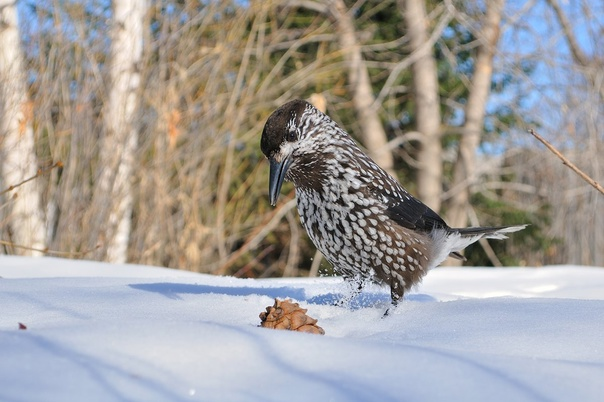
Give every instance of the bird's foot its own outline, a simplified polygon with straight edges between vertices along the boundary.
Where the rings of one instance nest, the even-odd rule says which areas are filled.
[[[388,307],[384,313],[381,318],[383,319],[390,315],[391,312],[395,310],[398,305],[398,300],[393,300],[390,307]]]

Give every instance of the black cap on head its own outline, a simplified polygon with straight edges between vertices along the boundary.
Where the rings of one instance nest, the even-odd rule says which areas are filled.
[[[270,158],[280,147],[283,142],[288,141],[294,141],[297,139],[296,132],[300,117],[309,104],[307,101],[297,99],[289,102],[283,105],[273,112],[268,118],[263,130],[261,140],[261,149],[265,156]]]

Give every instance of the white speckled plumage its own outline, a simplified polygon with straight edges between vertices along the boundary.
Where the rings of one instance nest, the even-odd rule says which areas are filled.
[[[412,196],[393,178],[362,152],[349,135],[327,116],[305,101],[294,100],[277,109],[268,119],[262,134],[261,148],[271,163],[271,202],[275,204],[283,179],[294,183],[301,221],[312,241],[334,268],[359,291],[368,279],[390,287],[392,302],[395,306],[410,287],[419,282],[430,269],[438,265],[449,255],[459,251],[481,238],[505,238],[505,234],[522,229],[526,225],[492,228],[452,229],[433,211]]]

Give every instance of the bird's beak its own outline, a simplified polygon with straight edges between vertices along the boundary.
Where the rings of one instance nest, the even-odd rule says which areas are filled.
[[[269,200],[271,205],[274,206],[276,205],[280,192],[286,173],[291,163],[291,157],[286,157],[280,163],[273,159],[270,159],[269,191]]]

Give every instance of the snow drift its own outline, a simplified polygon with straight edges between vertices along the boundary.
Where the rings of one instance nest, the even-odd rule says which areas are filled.
[[[423,281],[389,317],[381,319],[389,300],[388,290],[369,286],[350,309],[330,305],[347,286],[338,278],[306,278],[250,280],[212,276],[159,268],[45,258],[2,257],[0,261],[0,400],[5,401],[334,401],[482,401],[603,400],[604,388],[604,268],[569,266],[537,268],[436,268]],[[294,298],[327,331],[325,336],[259,328],[259,313],[276,298]]]

